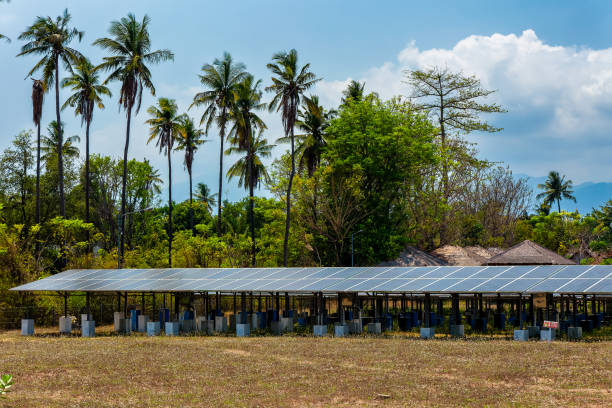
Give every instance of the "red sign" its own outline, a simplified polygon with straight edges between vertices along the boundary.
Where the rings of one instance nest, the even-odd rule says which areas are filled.
[[[543,323],[543,326],[547,328],[555,329],[559,329],[558,328],[559,323],[556,321],[546,321],[546,319]]]

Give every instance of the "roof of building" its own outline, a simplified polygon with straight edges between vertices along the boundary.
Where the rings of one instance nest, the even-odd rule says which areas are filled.
[[[543,247],[529,240],[526,240],[491,258],[484,264],[489,265],[575,265],[575,262]]]
[[[380,263],[378,266],[443,266],[448,264],[445,260],[421,250],[413,246],[407,246],[398,256],[396,259]]]

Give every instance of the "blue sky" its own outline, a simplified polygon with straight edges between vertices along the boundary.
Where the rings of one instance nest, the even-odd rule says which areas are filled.
[[[152,18],[151,34],[154,48],[169,48],[176,54],[175,61],[154,67],[153,73],[158,95],[176,99],[181,109],[186,109],[199,84],[196,76],[201,66],[228,51],[257,77],[269,83],[269,74],[265,67],[272,53],[296,47],[303,61],[311,62],[313,71],[324,79],[315,91],[329,107],[338,102],[342,88],[349,79],[366,80],[366,88],[387,97],[410,92],[402,83],[402,70],[440,65],[478,75],[487,87],[498,90],[493,100],[505,105],[509,113],[488,118],[505,131],[494,135],[470,135],[469,139],[477,143],[482,157],[505,163],[517,173],[540,176],[555,168],[578,183],[586,181],[612,181],[612,137],[609,131],[612,127],[612,8],[607,2],[539,1],[492,2],[488,1],[439,1],[434,3],[399,1],[311,1],[307,2],[263,1],[210,2],[206,1],[106,1],[102,2],[13,0],[8,4],[0,2],[0,32],[14,40],[10,44],[0,43],[1,116],[0,148],[5,148],[17,132],[32,127],[30,102],[31,82],[22,79],[35,62],[35,57],[14,58],[22,44],[16,36],[39,15],[57,16],[66,7],[73,16],[73,25],[86,32],[84,40],[75,46],[97,63],[104,55],[89,44],[106,33],[110,22],[133,12],[140,18],[145,12]],[[118,111],[116,97],[106,103],[106,111],[96,112],[92,128],[92,151],[120,157],[122,151],[126,116]],[[166,166],[154,146],[146,146],[145,108],[155,101],[148,95],[143,102],[143,110],[135,119],[129,157],[151,160],[165,178]],[[216,191],[218,160],[218,136],[214,130],[209,133],[210,142],[195,157],[194,182],[204,181]],[[174,193],[177,200],[187,197],[187,181],[180,154],[176,154],[173,162]],[[79,121],[68,110],[63,114],[67,134],[83,134]],[[278,115],[264,115],[269,127],[268,140],[274,140],[282,134]],[[53,118],[54,100],[48,97],[43,116],[44,123]],[[232,200],[244,193],[231,181],[224,189]],[[190,111],[197,119],[202,112]],[[226,160],[228,168],[233,158]]]

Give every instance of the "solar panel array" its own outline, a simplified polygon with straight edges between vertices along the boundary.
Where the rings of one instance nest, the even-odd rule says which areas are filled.
[[[128,269],[103,269],[71,270],[11,289],[21,291],[80,291],[103,292],[123,291],[146,292],[204,292],[208,291],[247,292],[363,292],[430,293],[582,293],[612,294],[612,265],[578,266],[557,265],[535,266],[522,265],[518,266],[451,266],[429,267],[335,267],[293,268],[252,268]]]

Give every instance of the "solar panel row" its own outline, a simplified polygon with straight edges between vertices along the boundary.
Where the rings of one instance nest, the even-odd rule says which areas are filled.
[[[560,265],[534,266],[522,265],[518,266],[488,266],[394,267],[258,268],[128,269],[69,270],[13,289],[20,291],[182,291],[313,292],[371,292],[490,293],[593,293],[612,294],[612,265],[583,266],[579,265],[564,266]]]

